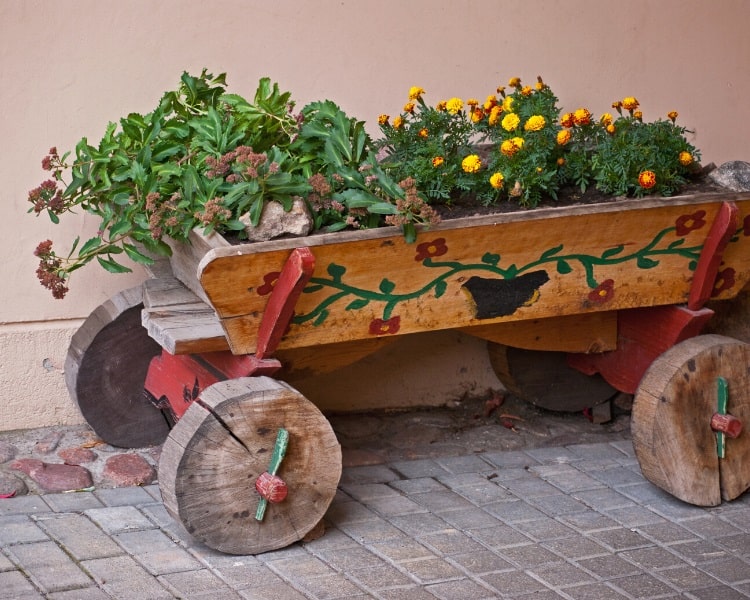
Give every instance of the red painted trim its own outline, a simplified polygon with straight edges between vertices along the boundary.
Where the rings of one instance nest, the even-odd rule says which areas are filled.
[[[570,366],[589,375],[600,373],[607,382],[619,391],[634,394],[643,376],[654,360],[664,352],[681,341],[698,335],[714,313],[709,309],[705,308],[694,311],[684,307],[675,305],[639,308],[618,311],[618,342],[616,350],[598,354],[569,354],[567,361]]]
[[[303,290],[313,273],[315,265],[315,258],[309,248],[298,248],[293,250],[286,262],[272,291],[262,317],[257,336],[256,355],[260,359],[273,354],[291,321],[296,303]]]
[[[690,310],[699,310],[711,296],[722,259],[724,250],[739,226],[740,218],[738,206],[731,202],[723,202],[714,220],[700,255],[689,294],[687,306]]]

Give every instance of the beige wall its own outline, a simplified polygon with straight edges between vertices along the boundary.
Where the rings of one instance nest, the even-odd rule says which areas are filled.
[[[377,3],[351,0],[294,1],[83,0],[0,0],[0,199],[5,210],[5,231],[0,237],[2,300],[0,307],[0,381],[6,389],[0,407],[0,430],[79,422],[81,418],[65,393],[60,370],[70,332],[98,305],[120,289],[136,284],[142,274],[113,277],[93,267],[77,273],[69,299],[56,302],[35,282],[33,248],[46,237],[63,246],[79,234],[90,235],[96,225],[90,218],[72,218],[61,228],[27,215],[26,193],[43,179],[39,161],[51,145],[67,150],[84,134],[97,141],[107,123],[131,111],[150,111],[164,90],[175,86],[182,71],[227,71],[231,90],[250,95],[259,78],[268,75],[293,92],[299,104],[328,97],[359,118],[374,123],[380,112],[398,112],[411,84],[426,88],[428,102],[454,95],[484,97],[515,74],[530,82],[540,73],[558,95],[565,110],[584,105],[597,114],[607,110],[613,100],[632,94],[640,99],[648,120],[678,109],[681,121],[696,130],[694,141],[707,161],[748,160],[750,78],[746,75],[750,56],[750,3],[746,0],[616,0],[381,0]],[[336,379],[339,398],[361,397],[424,401],[428,363],[416,361],[396,378],[374,377],[364,391],[350,379]],[[493,384],[493,377],[458,368],[452,383],[433,391],[436,402],[473,385]],[[485,365],[481,344],[458,345],[453,364]],[[377,372],[377,361],[367,367]]]

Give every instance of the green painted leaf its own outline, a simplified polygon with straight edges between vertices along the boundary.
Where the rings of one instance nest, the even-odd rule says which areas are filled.
[[[385,278],[380,282],[379,288],[382,293],[387,294],[391,294],[395,288],[395,283]]]
[[[439,280],[435,285],[435,298],[439,298],[446,292],[447,288],[447,283],[443,280]]]
[[[624,245],[621,245],[614,247],[606,250],[602,252],[601,258],[608,258],[613,256],[622,252],[624,248]]]
[[[481,261],[482,263],[491,265],[496,266],[500,262],[501,258],[500,254],[486,253],[482,256]]]
[[[313,326],[318,326],[324,323],[324,322],[327,318],[329,316],[329,312],[327,310],[323,310],[316,318],[313,322]]]
[[[340,281],[346,271],[345,267],[334,263],[330,263],[327,268],[328,274],[336,281]]]
[[[674,249],[684,244],[685,240],[685,238],[680,238],[676,240],[669,244],[668,249]]]
[[[369,300],[363,299],[356,299],[350,303],[346,306],[345,310],[358,310],[365,307],[369,304]]]
[[[649,257],[639,256],[637,260],[637,266],[642,269],[648,269],[653,268],[659,265],[659,261],[648,258]]]
[[[557,254],[563,249],[563,245],[561,244],[559,245],[554,247],[547,250],[541,255],[541,259],[547,259]]]
[[[556,267],[559,274],[567,274],[571,272],[572,268],[568,262],[563,260],[559,260]]]

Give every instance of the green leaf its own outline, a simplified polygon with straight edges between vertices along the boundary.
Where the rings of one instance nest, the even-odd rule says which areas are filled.
[[[150,265],[154,264],[154,260],[150,257],[147,256],[142,253],[133,245],[124,243],[123,246],[124,249],[129,258],[135,262],[141,264]]]
[[[556,268],[558,273],[561,274],[566,274],[571,272],[572,268],[567,261],[562,260],[558,260]]]
[[[329,316],[329,312],[326,310],[324,310],[320,312],[320,313],[317,317],[313,322],[313,326],[318,326],[324,323],[324,322],[327,318]]]
[[[122,273],[131,272],[132,270],[126,266],[122,265],[111,259],[106,259],[100,256],[96,256],[98,263],[107,271],[113,273]]]
[[[356,299],[348,304],[345,308],[345,310],[358,310],[365,307],[369,304],[369,300],[365,299]]]
[[[563,245],[561,244],[559,245],[554,247],[547,250],[541,255],[540,259],[547,259],[557,254],[563,249]]]
[[[435,298],[439,298],[446,292],[447,288],[447,283],[443,280],[438,280],[435,285]]]
[[[483,254],[481,261],[482,263],[490,265],[495,266],[500,262],[501,258],[499,254],[488,253]]]
[[[109,228],[109,238],[110,240],[117,237],[127,233],[132,227],[131,222],[126,218],[122,218]]]
[[[395,288],[395,283],[385,278],[380,282],[379,288],[382,293],[387,295],[392,293]]]
[[[334,281],[340,281],[347,270],[344,266],[338,265],[334,263],[330,263],[327,268],[327,271]]]
[[[91,252],[100,246],[103,240],[99,237],[92,237],[83,245],[79,251],[79,256],[87,254]]]
[[[642,269],[648,269],[653,268],[659,265],[659,261],[651,259],[647,257],[642,256],[638,256],[637,261],[637,266]]]
[[[608,249],[602,252],[601,258],[605,259],[613,256],[622,252],[624,248],[624,245],[618,245],[618,246]]]
[[[392,215],[398,213],[395,205],[388,202],[378,202],[368,205],[367,208],[368,212],[375,214]]]

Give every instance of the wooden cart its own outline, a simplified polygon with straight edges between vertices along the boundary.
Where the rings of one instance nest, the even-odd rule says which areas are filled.
[[[357,360],[401,335],[451,328],[488,340],[491,361],[501,381],[514,393],[546,408],[575,410],[603,402],[618,391],[635,395],[632,419],[633,444],[645,477],[690,504],[711,505],[735,498],[750,487],[750,436],[741,430],[750,417],[750,346],[734,338],[700,334],[713,313],[705,303],[734,298],[750,280],[750,194],[717,193],[516,212],[445,221],[408,244],[393,227],[240,245],[195,234],[191,244],[177,247],[169,268],[159,267],[143,287],[122,293],[94,312],[73,339],[65,371],[69,389],[92,428],[110,444],[133,447],[164,442],[159,468],[160,485],[167,510],[197,539],[225,553],[256,553],[279,548],[301,539],[317,525],[334,497],[341,472],[341,451],[330,425],[318,409],[284,381],[296,373],[323,373]]]

